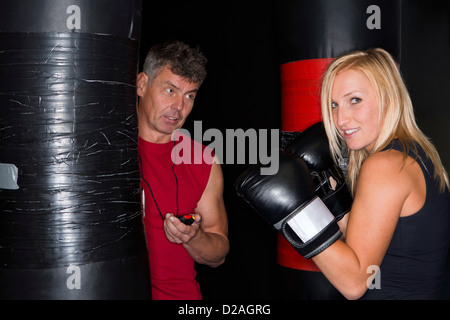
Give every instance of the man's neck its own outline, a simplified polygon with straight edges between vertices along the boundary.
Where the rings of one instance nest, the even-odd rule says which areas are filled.
[[[173,133],[171,134],[165,134],[158,132],[151,131],[145,130],[139,130],[139,137],[146,141],[157,144],[163,144],[172,141],[172,137]]]

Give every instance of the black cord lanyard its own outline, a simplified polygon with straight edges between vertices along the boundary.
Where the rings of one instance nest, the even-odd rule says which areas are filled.
[[[138,151],[139,163],[140,165],[141,179],[145,182],[149,189],[152,197],[159,213],[160,217],[164,220],[164,218],[160,209],[157,203],[156,199],[154,195],[151,187],[148,181],[144,178],[142,160],[139,152]],[[175,173],[175,167],[176,159],[174,159],[172,167],[172,172],[175,178],[176,186],[176,215],[178,218],[179,214],[178,191],[178,181],[177,177]],[[174,142],[174,149],[176,145],[174,140]],[[175,157],[176,155],[176,150],[174,150],[175,152]]]

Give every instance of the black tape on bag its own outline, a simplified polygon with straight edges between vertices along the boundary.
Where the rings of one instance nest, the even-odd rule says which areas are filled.
[[[141,1],[31,1],[2,1],[0,16],[0,161],[18,168],[18,188],[0,189],[0,267],[4,269],[31,270],[49,269],[100,262],[125,260],[146,254],[145,236],[139,202],[139,177],[137,159],[137,132],[135,83],[138,60]]]
[[[20,188],[14,191],[1,191],[2,212],[0,216],[1,252],[0,258],[4,265],[46,266],[70,262],[97,261],[110,258],[123,254],[118,248],[124,246],[128,255],[143,249],[143,236],[136,238],[135,233],[142,234],[139,199],[137,192],[139,179],[136,157],[136,131],[134,81],[137,52],[137,43],[129,39],[101,35],[61,33],[27,34],[22,33],[1,33],[0,38],[0,50],[5,52],[0,55],[1,121],[1,162],[16,164],[19,170]]]
[[[137,158],[137,130],[135,85],[139,54],[140,11],[141,1],[68,1],[1,1],[0,16],[0,161],[18,168],[18,188],[0,189],[0,284],[7,299],[9,292],[18,298],[28,298],[28,290],[34,291],[31,296],[44,298],[48,296],[64,299],[64,294],[60,293],[53,273],[73,265],[83,270],[95,270],[102,266],[103,277],[94,277],[85,271],[83,279],[90,279],[90,286],[84,285],[83,298],[111,297],[111,293],[100,294],[107,287],[134,299],[137,291],[148,297],[148,257],[139,199],[139,176]],[[138,274],[119,277],[116,274],[126,270],[139,270]],[[28,285],[20,285],[22,279],[30,279]],[[44,287],[38,283],[48,281]],[[124,265],[121,270],[111,270]]]

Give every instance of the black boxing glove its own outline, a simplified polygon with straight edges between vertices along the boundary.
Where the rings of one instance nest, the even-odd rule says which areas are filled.
[[[315,194],[318,195],[334,215],[338,221],[347,213],[350,211],[353,200],[346,183],[344,175],[340,167],[334,162],[330,152],[328,139],[322,121],[311,126],[297,136],[285,149],[285,151],[296,155],[302,158],[307,165],[311,173],[315,186]]]
[[[261,165],[253,165],[239,176],[235,184],[236,193],[241,197],[257,212],[279,231],[296,250],[308,260],[324,250],[340,238],[342,234],[333,215],[314,192],[315,187],[308,168],[303,159],[280,150],[279,161],[279,171],[273,175],[261,175],[260,171]]]

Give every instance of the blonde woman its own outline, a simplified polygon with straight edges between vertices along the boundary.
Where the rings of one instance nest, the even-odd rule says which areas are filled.
[[[361,52],[354,52],[338,58],[332,62],[324,75],[321,96],[323,122],[330,146],[332,156],[338,164],[343,152],[348,156],[347,181],[353,196],[350,212],[343,217],[332,214],[315,190],[312,174],[303,158],[288,152],[280,151],[278,172],[270,176],[261,175],[258,165],[252,166],[241,175],[236,182],[236,192],[281,233],[296,250],[307,259],[312,259],[336,289],[349,299],[439,299],[441,290],[450,238],[449,180],[447,174],[434,147],[416,125],[411,102],[396,63],[386,51],[378,49]]]
[[[336,160],[340,158],[342,148],[347,149],[349,162],[346,177],[354,199],[351,211],[338,223],[345,236],[312,259],[335,287],[348,299],[439,299],[444,275],[444,268],[450,240],[449,180],[435,147],[420,130],[415,122],[412,103],[396,63],[388,53],[381,49],[372,49],[362,52],[355,52],[339,57],[331,63],[323,78],[321,97],[323,122],[329,139],[330,149]]]

